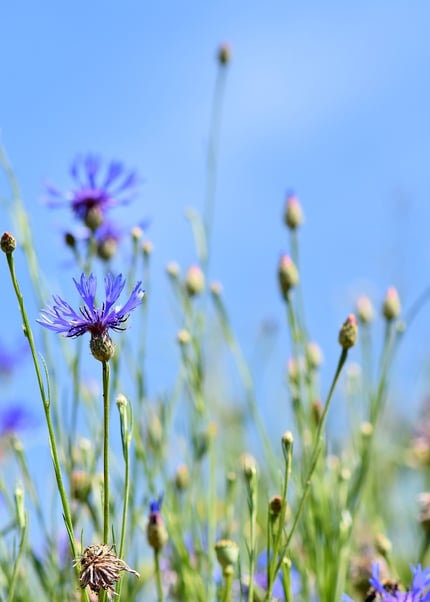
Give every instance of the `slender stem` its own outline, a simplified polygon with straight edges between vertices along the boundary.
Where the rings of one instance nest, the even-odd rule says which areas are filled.
[[[233,579],[233,571],[231,567],[228,567],[224,572],[224,586],[222,598],[222,602],[231,602],[231,594]],[[248,598],[249,602],[253,602],[253,598],[251,597],[251,593],[248,593]]]
[[[104,424],[104,466],[103,511],[104,520],[103,529],[103,540],[105,544],[108,542],[109,534],[109,377],[110,373],[109,368],[109,364],[106,360],[102,362],[103,370],[102,378],[103,382],[103,402]]]
[[[51,455],[58,489],[62,505],[64,522],[66,526],[73,555],[76,558],[78,554],[73,531],[73,526],[70,509],[63,481],[60,464],[55,434],[50,413],[50,406],[51,402],[49,396],[45,391],[42,375],[38,359],[32,331],[29,322],[20,288],[15,274],[14,263],[12,254],[7,253],[6,256],[13,286],[18,302],[20,311],[24,326],[24,332],[29,344],[35,370],[41,398],[44,410],[48,433]],[[82,590],[82,599],[88,602],[88,595],[86,590]],[[75,569],[79,575],[79,568]]]
[[[160,549],[154,549],[154,555],[155,575],[156,579],[157,597],[157,602],[163,602],[163,594],[161,574],[160,565],[160,559],[159,557],[160,553]]]
[[[26,538],[27,529],[25,524],[21,530],[21,534],[18,552],[13,568],[13,571],[8,593],[8,602],[13,602],[15,595],[15,591],[19,569],[24,551]]]
[[[348,350],[342,349],[337,368],[330,388],[321,418],[316,433],[313,450],[311,456],[312,460],[304,483],[302,495],[300,499],[298,508],[294,518],[293,523],[287,538],[285,545],[281,554],[281,559],[277,562],[276,573],[281,568],[282,558],[287,550],[292,537],[294,533],[304,508],[305,502],[309,493],[312,479],[322,448],[322,436],[327,416],[328,411],[334,391],[336,385],[341,372],[347,358]]]

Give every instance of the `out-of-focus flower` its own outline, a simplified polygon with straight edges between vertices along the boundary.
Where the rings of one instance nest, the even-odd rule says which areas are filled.
[[[413,577],[411,588],[407,592],[400,591],[398,582],[384,581],[380,576],[380,568],[378,563],[372,564],[372,574],[369,580],[371,587],[371,591],[374,597],[373,599],[382,602],[430,602],[430,568],[422,569],[420,564],[415,567],[411,566]],[[352,598],[344,594],[343,602],[352,602]]]
[[[69,203],[75,216],[86,224],[91,230],[95,230],[103,223],[106,210],[116,205],[130,202],[134,196],[138,182],[137,172],[128,170],[121,162],[113,161],[104,166],[100,156],[90,154],[76,158],[71,167],[70,173],[75,183],[75,187],[67,192],[63,192],[51,185],[47,186],[51,205],[56,206],[63,205],[64,201]]]
[[[132,569],[121,559],[117,557],[113,550],[113,546],[101,544],[99,545],[91,545],[86,548],[81,556],[73,563],[80,566],[80,582],[82,589],[89,587],[92,592],[99,593],[102,588],[106,593],[110,602],[115,594],[115,586],[119,579],[123,571],[131,573],[139,578],[139,573]]]
[[[82,274],[79,282],[73,279],[76,287],[85,304],[80,308],[78,313],[65,301],[60,296],[53,296],[53,304],[40,312],[40,319],[36,321],[43,326],[58,333],[62,333],[69,337],[77,337],[88,331],[91,335],[90,348],[94,357],[100,361],[107,361],[113,356],[114,350],[108,331],[112,330],[119,331],[126,330],[123,325],[128,318],[131,311],[137,307],[142,301],[144,293],[140,281],[136,284],[124,306],[115,305],[125,285],[125,280],[121,274],[115,277],[109,273],[105,278],[105,287],[106,301],[99,307],[95,307],[95,300],[97,284],[97,278],[92,274],[88,277]]]
[[[13,349],[8,347],[2,343],[0,343],[0,377],[8,377],[12,374],[19,363],[28,352],[28,346],[26,341],[23,342],[26,344],[18,343]]]
[[[19,432],[32,424],[33,419],[30,413],[25,408],[23,405],[15,404],[11,404],[0,412],[0,437]]]
[[[399,296],[396,287],[390,287],[387,291],[383,302],[382,311],[383,315],[387,321],[391,321],[395,319],[400,315],[401,309],[401,305]]]
[[[161,512],[163,497],[161,494],[158,499],[150,501],[150,512],[147,527],[147,539],[150,546],[156,551],[160,551],[167,542],[168,538],[167,530],[166,530]]]

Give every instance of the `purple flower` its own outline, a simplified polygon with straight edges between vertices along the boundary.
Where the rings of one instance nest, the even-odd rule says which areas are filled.
[[[375,599],[381,602],[430,602],[430,568],[422,569],[420,564],[415,567],[411,566],[411,570],[413,574],[412,587],[406,592],[397,591],[397,585],[382,583],[380,579],[380,571],[378,563],[372,563],[372,575],[369,581],[376,596]],[[342,602],[352,602],[351,597],[345,595]]]
[[[125,285],[125,280],[121,274],[115,277],[109,273],[105,278],[105,285],[106,301],[99,307],[95,307],[95,300],[97,284],[97,278],[92,274],[88,277],[82,274],[79,282],[73,279],[76,287],[85,304],[81,306],[78,313],[65,301],[60,296],[53,296],[53,304],[41,311],[38,323],[47,328],[68,337],[77,337],[88,331],[91,335],[90,347],[94,356],[101,361],[107,361],[113,356],[114,348],[109,335],[109,330],[121,331],[126,329],[123,325],[128,318],[131,311],[137,307],[142,301],[144,292],[139,281],[133,289],[127,302],[122,306],[115,305]]]
[[[0,376],[5,377],[9,377],[17,366],[22,358],[28,353],[28,347],[25,341],[25,344],[17,344],[15,349],[11,350],[7,348],[2,344],[0,344]]]
[[[28,426],[32,421],[30,414],[22,405],[14,404],[5,408],[0,415],[0,437],[17,432]]]
[[[47,186],[51,198],[50,203],[55,206],[59,205],[61,199],[69,203],[75,216],[86,224],[93,231],[103,223],[106,210],[116,205],[130,202],[132,198],[138,183],[138,178],[136,172],[127,170],[121,162],[111,161],[104,170],[100,157],[89,154],[83,157],[79,157],[73,162],[70,172],[75,184],[75,189],[64,193],[52,185]]]

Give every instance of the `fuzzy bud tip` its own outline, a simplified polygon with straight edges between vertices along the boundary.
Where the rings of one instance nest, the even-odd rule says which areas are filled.
[[[340,330],[338,339],[339,343],[344,350],[348,349],[355,345],[357,339],[358,333],[358,329],[357,320],[354,314],[350,314],[345,321],[342,326]]]

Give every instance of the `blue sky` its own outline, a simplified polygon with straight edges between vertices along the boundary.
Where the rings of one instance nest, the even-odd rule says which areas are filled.
[[[46,178],[65,188],[69,187],[68,166],[77,153],[90,151],[117,158],[138,169],[144,180],[140,200],[127,209],[127,225],[148,217],[152,221],[147,235],[155,244],[151,326],[154,391],[163,386],[157,369],[176,332],[163,268],[173,258],[185,267],[196,259],[184,208],[201,209],[205,186],[206,147],[216,70],[215,51],[224,40],[232,46],[232,58],[225,89],[219,163],[212,276],[223,281],[226,301],[241,341],[251,356],[262,319],[273,318],[281,326],[274,373],[281,384],[281,371],[289,352],[283,308],[277,290],[275,272],[280,251],[289,251],[281,218],[286,189],[295,188],[307,215],[301,238],[302,277],[311,331],[333,365],[337,352],[337,330],[359,294],[365,291],[378,304],[389,285],[398,286],[406,307],[430,282],[428,167],[430,152],[430,89],[428,76],[430,5],[426,2],[362,0],[359,4],[339,1],[210,2],[86,2],[60,3],[49,0],[41,4],[18,1],[3,6],[0,28],[0,55],[3,85],[0,97],[0,135],[20,182],[41,261],[55,288],[66,287],[74,273],[60,273],[63,259],[59,233],[69,218],[67,212],[53,211],[40,204]],[[428,306],[409,335],[399,357],[398,395],[418,400],[426,385],[426,366],[430,356]],[[7,321],[4,337],[14,340],[14,331]],[[6,184],[0,176],[0,192],[6,195]],[[335,365],[326,366],[328,380]]]

